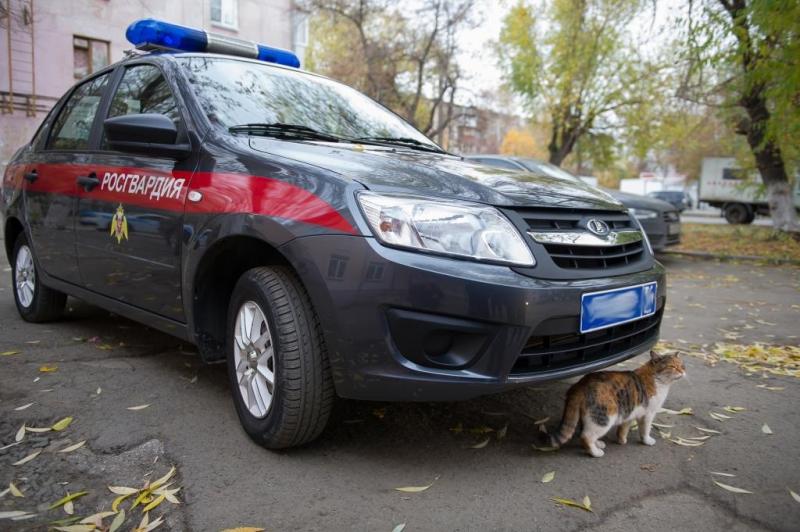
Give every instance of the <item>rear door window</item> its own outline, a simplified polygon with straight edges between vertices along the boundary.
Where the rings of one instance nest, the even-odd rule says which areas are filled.
[[[89,141],[93,123],[102,97],[109,80],[109,74],[104,74],[82,84],[75,89],[61,110],[52,127],[47,148],[55,150],[85,150],[89,148]]]

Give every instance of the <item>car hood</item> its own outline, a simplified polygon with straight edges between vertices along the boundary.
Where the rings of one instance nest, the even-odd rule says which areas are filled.
[[[360,183],[369,189],[381,192],[395,192],[464,200],[509,207],[549,207],[614,210],[623,210],[623,205],[603,191],[586,184],[537,174],[502,170],[468,161],[453,155],[432,153],[403,148],[337,143],[305,142],[291,142],[259,137],[249,137],[250,149],[299,161],[332,171]]]
[[[622,192],[617,190],[607,189],[602,189],[622,203],[627,208],[647,209],[661,212],[675,210],[675,207],[669,203],[658,199],[640,195]]]

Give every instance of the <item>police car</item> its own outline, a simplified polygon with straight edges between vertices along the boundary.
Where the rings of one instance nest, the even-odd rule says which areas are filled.
[[[395,114],[350,87],[299,69],[299,60],[289,52],[148,19],[132,23],[126,35],[140,51],[74,85],[54,107],[32,139],[13,156],[3,178],[2,197],[6,251],[11,265],[16,306],[22,318],[33,323],[57,319],[69,294],[195,344],[204,362],[226,362],[236,410],[248,435],[268,448],[292,447],[317,438],[327,423],[335,397],[398,401],[459,400],[596,370],[644,352],[657,341],[665,300],[664,269],[656,261],[638,222],[613,198],[594,188],[550,176],[493,169],[446,152]]]

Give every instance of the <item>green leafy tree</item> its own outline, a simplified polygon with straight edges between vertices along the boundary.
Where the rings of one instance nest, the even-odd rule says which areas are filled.
[[[621,126],[620,116],[626,109],[644,104],[658,87],[662,67],[641,56],[629,32],[629,25],[642,7],[640,0],[550,0],[546,5],[545,14],[539,17],[531,5],[522,0],[513,7],[505,18],[498,46],[499,53],[510,87],[522,97],[534,115],[545,117],[551,128],[548,149],[550,162],[559,165],[571,154],[581,140],[584,154],[596,154],[605,166],[609,165],[613,140],[610,133]]]
[[[735,131],[746,139],[754,161],[768,192],[768,200],[774,228],[786,231],[799,231],[788,169],[797,169],[800,132],[800,3],[795,0],[704,0],[698,3],[688,0],[688,16],[682,22],[685,31],[687,68],[679,92],[683,98],[712,106],[723,116],[734,124]]]

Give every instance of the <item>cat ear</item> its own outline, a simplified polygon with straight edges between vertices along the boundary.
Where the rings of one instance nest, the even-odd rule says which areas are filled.
[[[659,358],[659,355],[654,351],[656,350],[651,350],[650,353],[650,358],[651,360],[655,360]]]

